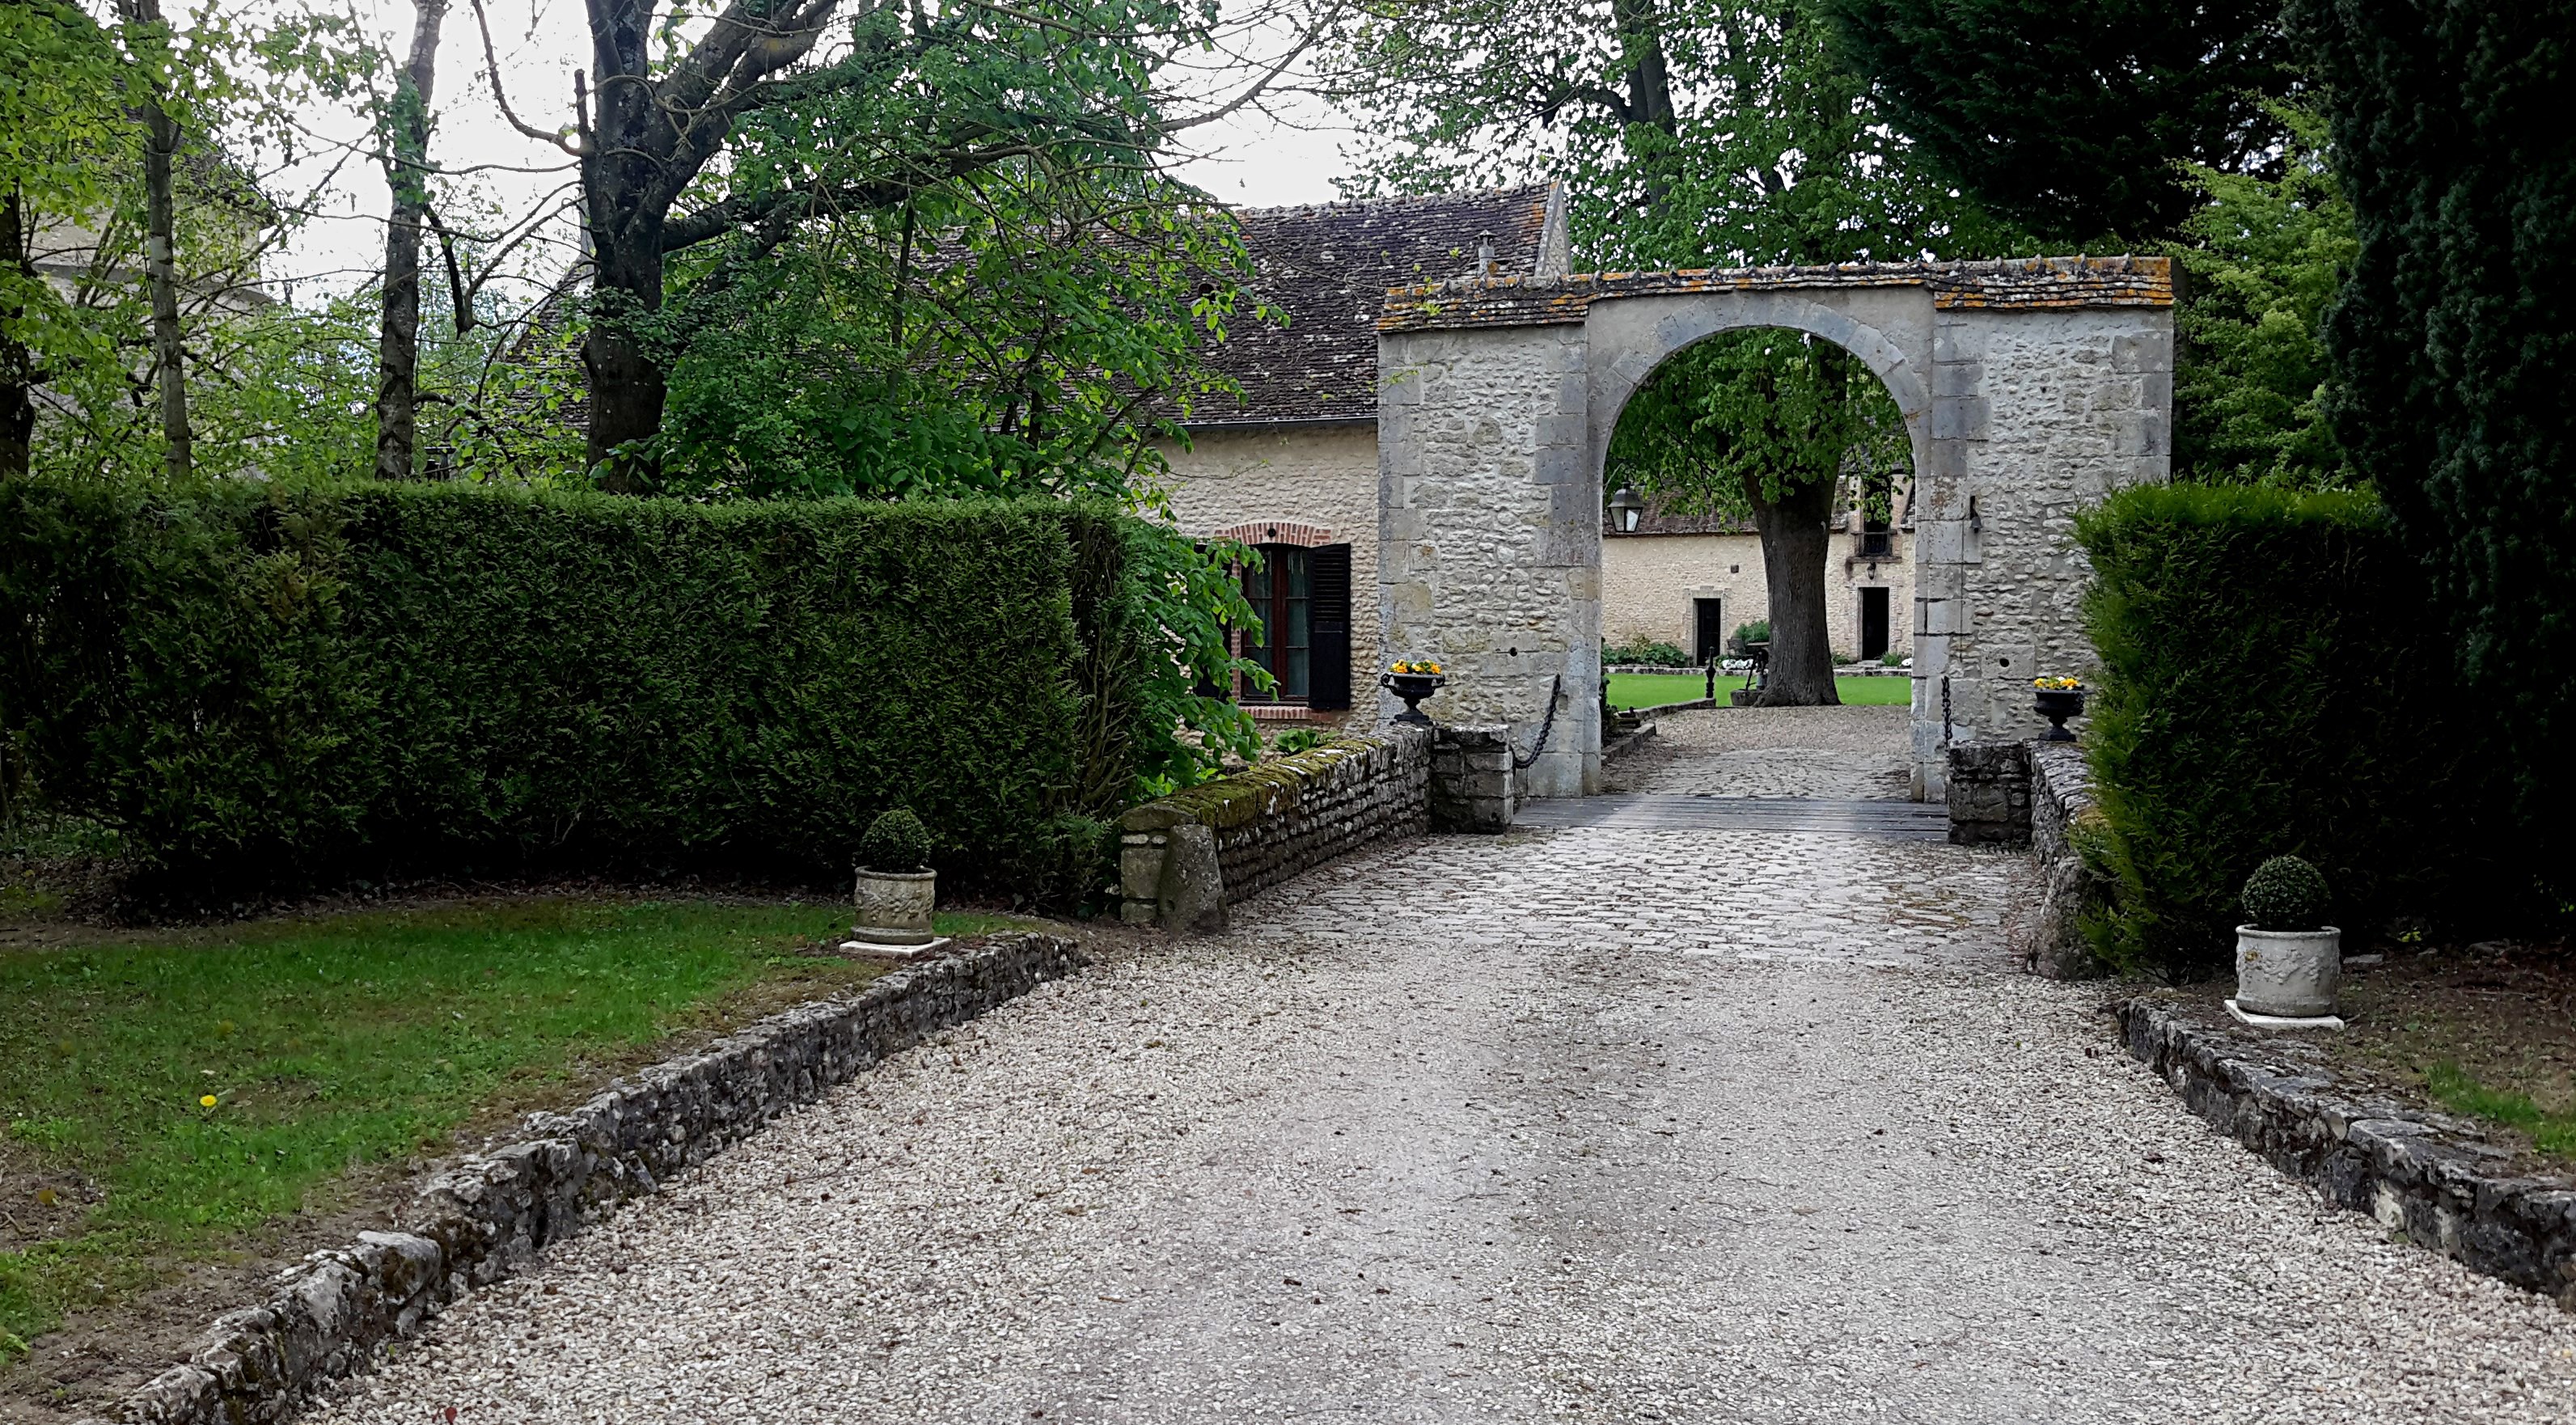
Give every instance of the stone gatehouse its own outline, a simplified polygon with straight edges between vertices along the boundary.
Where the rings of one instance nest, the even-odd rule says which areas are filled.
[[[2120,487],[2168,476],[2172,346],[2172,279],[2164,258],[2066,259],[1570,276],[1486,276],[1420,284],[1389,293],[1378,324],[1379,610],[1385,656],[1439,659],[1452,674],[1437,711],[1455,723],[1504,723],[1532,763],[1524,776],[1529,795],[1572,797],[1599,789],[1600,743],[1597,697],[1603,597],[1602,474],[1611,432],[1628,397],[1671,354],[1722,330],[1772,326],[1809,332],[1855,352],[1885,384],[1905,419],[1915,458],[1911,516],[1914,790],[1919,797],[1941,794],[1946,743],[2036,733],[2029,679],[2091,666],[2076,607],[2087,576],[2071,535],[2074,512]]]

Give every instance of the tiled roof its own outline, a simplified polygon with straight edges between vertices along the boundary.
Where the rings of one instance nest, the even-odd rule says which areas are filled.
[[[1528,277],[1565,270],[1561,235],[1549,252],[1550,184],[1515,189],[1241,211],[1244,238],[1255,260],[1258,294],[1288,315],[1285,329],[1238,317],[1212,363],[1241,384],[1244,398],[1202,397],[1188,422],[1215,425],[1376,418],[1377,326],[1389,289],[1476,276],[1480,235],[1491,234],[1495,276]]]

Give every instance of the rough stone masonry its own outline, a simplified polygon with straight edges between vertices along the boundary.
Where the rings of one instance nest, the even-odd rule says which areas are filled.
[[[1527,796],[1574,796],[1599,790],[1601,737],[1597,709],[1602,478],[1610,438],[1626,400],[1669,356],[1719,331],[1771,326],[1808,332],[1853,350],[1884,382],[1906,419],[1915,462],[1914,795],[1940,799],[1952,742],[2031,736],[2030,679],[2090,667],[2076,604],[2089,573],[2071,535],[2074,513],[2120,487],[2169,475],[2173,287],[2165,258],[2059,259],[1994,263],[1937,263],[1456,281],[1391,292],[1380,323],[1380,608],[1387,656],[1441,661],[1451,677],[1439,714],[1461,722],[1504,722],[1516,747],[1534,748],[1553,708],[1553,724],[1522,785]]]

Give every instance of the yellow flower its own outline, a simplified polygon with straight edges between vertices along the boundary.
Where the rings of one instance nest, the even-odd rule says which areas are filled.
[[[201,1095],[199,1102],[202,1107],[212,1108],[218,1105],[218,1097],[212,1094]]]

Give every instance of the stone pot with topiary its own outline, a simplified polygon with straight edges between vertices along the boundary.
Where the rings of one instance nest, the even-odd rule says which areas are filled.
[[[856,860],[856,941],[879,946],[916,947],[929,945],[935,939],[932,928],[937,876],[930,863],[935,848],[929,830],[913,812],[899,808],[879,814],[862,837]]]
[[[2312,864],[2294,856],[2275,856],[2260,865],[2245,884],[2241,896],[2248,922],[2238,927],[2236,1008],[2244,1014],[2290,1019],[2324,1019],[2334,1015],[2341,970],[2340,929],[2325,923],[2331,900],[2326,880]]]

